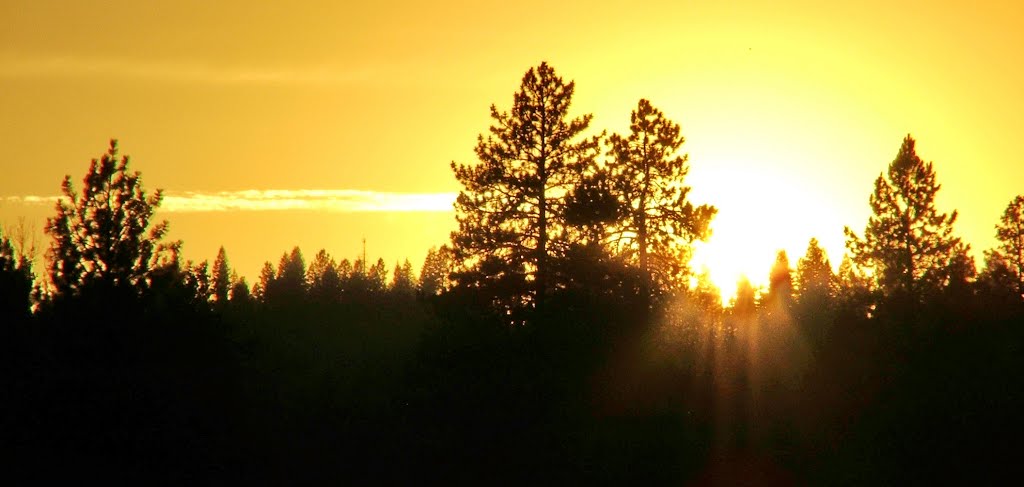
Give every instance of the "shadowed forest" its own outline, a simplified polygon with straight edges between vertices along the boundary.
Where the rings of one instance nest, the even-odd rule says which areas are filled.
[[[814,238],[795,260],[780,251],[763,289],[741,280],[726,302],[707,276],[688,267],[694,242],[708,239],[717,210],[712,202],[690,202],[683,133],[648,100],[639,100],[626,134],[597,133],[589,115],[570,115],[574,85],[544,63],[527,71],[508,111],[491,106],[492,126],[477,139],[475,162],[450,164],[462,190],[454,206],[458,229],[419,266],[292,249],[266,265],[253,284],[233,272],[224,248],[209,263],[182,260],[182,242],[167,239],[168,222],[153,221],[163,194],[147,191],[114,140],[77,183],[67,177],[53,215],[46,223],[46,252],[36,252],[21,231],[0,233],[0,336],[4,398],[0,420],[9,476],[40,482],[102,478],[118,482],[303,484],[448,482],[498,484],[880,485],[929,481],[984,483],[1015,476],[1024,390],[1024,196],[1016,196],[992,222],[999,244],[978,265],[956,233],[957,212],[935,207],[940,185],[933,165],[917,156],[915,139],[905,136],[889,166],[863,194],[873,213],[863,227],[846,228],[846,254],[829,257]]]

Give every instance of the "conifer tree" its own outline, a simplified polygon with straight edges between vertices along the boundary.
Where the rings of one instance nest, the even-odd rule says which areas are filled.
[[[857,268],[849,254],[845,254],[836,274],[836,286],[838,302],[847,313],[855,317],[861,318],[872,315],[874,307],[872,295],[877,294],[877,290],[873,285],[872,281]]]
[[[256,299],[266,304],[268,290],[274,287],[275,273],[273,265],[268,261],[266,261],[261,269],[259,281],[254,284],[252,294]]]
[[[697,276],[695,284],[690,292],[696,301],[699,309],[702,313],[711,316],[716,316],[721,314],[722,308],[722,298],[720,289],[714,283],[711,278],[709,270],[705,268]]]
[[[387,289],[387,269],[386,264],[382,258],[379,258],[375,264],[369,267],[366,276],[370,291],[374,293],[381,293]]]
[[[596,155],[598,139],[583,139],[582,134],[590,125],[591,115],[571,119],[568,113],[574,91],[574,83],[563,81],[546,62],[526,72],[509,112],[501,112],[492,104],[491,113],[493,123],[487,136],[480,135],[476,149],[478,163],[471,165],[451,164],[456,177],[463,187],[455,204],[458,230],[452,234],[454,257],[460,268],[457,278],[462,284],[472,287],[503,287],[501,293],[536,303],[551,289],[550,275],[553,260],[565,251],[564,198]]]
[[[210,285],[212,298],[218,306],[224,306],[228,301],[229,295],[232,285],[231,272],[226,255],[225,249],[221,245],[213,265]]]
[[[91,286],[132,288],[134,292],[139,292],[149,285],[157,268],[175,263],[180,242],[164,242],[168,224],[164,221],[152,226],[150,220],[163,199],[160,189],[150,196],[143,190],[140,173],[129,171],[129,157],[118,158],[117,140],[111,140],[108,151],[99,159],[93,159],[83,181],[81,194],[75,191],[68,175],[62,183],[63,196],[56,204],[57,216],[47,219],[45,230],[52,238],[49,253],[51,282],[57,295],[74,295]]]
[[[32,285],[34,277],[30,260],[24,255],[19,255],[19,252],[8,238],[0,231],[0,323],[12,323],[25,318],[29,315],[31,303]]]
[[[339,264],[339,273],[342,278],[342,284],[343,294],[351,299],[364,299],[371,291],[371,286],[367,274],[368,268],[365,262],[361,258],[357,258],[351,262],[346,259]]]
[[[233,270],[231,277],[231,282],[232,284],[229,298],[231,303],[244,304],[248,304],[251,300],[251,296],[250,289],[244,277],[238,275]]]
[[[396,262],[393,273],[393,279],[388,289],[396,294],[405,295],[409,295],[413,294],[416,288],[415,280],[411,262],[407,259],[400,265]]]
[[[352,262],[348,259],[342,259],[337,265],[337,272],[340,278],[344,280],[349,278],[353,272],[354,268]]]
[[[827,255],[816,238],[811,238],[804,256],[798,261],[795,286],[798,294],[798,301],[803,302],[816,300],[820,298],[830,298],[835,296],[836,279]]]
[[[301,303],[307,292],[306,271],[303,257],[300,248],[295,246],[291,252],[282,254],[277,270],[276,276],[267,288],[267,297],[270,302],[292,304]]]
[[[742,318],[751,318],[756,314],[757,306],[756,295],[757,291],[746,276],[741,276],[737,283],[735,295],[730,301],[730,309],[732,316]]]
[[[914,139],[907,135],[895,159],[889,166],[887,174],[880,174],[875,183],[875,190],[869,199],[872,212],[862,238],[848,227],[844,230],[847,240],[847,248],[856,264],[864,269],[868,269],[879,289],[889,295],[902,295],[917,300],[948,285],[951,279],[949,263],[957,259],[959,254],[966,254],[969,247],[953,236],[953,226],[957,217],[956,210],[949,214],[939,212],[935,204],[935,196],[941,186],[937,183],[932,163],[925,163],[916,153]]]
[[[996,227],[996,236],[999,243],[996,248],[988,252],[988,259],[993,262],[999,263],[1009,271],[1015,281],[1014,285],[1016,294],[1024,297],[1024,195],[1018,195],[1008,204]]]
[[[617,220],[609,228],[610,237],[616,249],[633,258],[649,283],[667,286],[681,282],[686,275],[689,245],[696,240],[703,240],[709,236],[709,224],[717,210],[709,205],[694,206],[687,198],[690,188],[683,181],[689,170],[687,154],[678,154],[685,139],[680,132],[680,126],[670,120],[646,99],[641,99],[630,117],[630,134],[623,136],[614,133],[609,140],[608,183],[620,206]]]
[[[183,279],[183,284],[187,294],[186,295],[190,305],[198,307],[208,307],[212,292],[211,278],[210,274],[208,261],[205,260],[194,264],[190,261],[186,262],[184,266]]]
[[[307,271],[307,284],[309,288],[309,293],[313,299],[319,302],[336,302],[341,296],[342,279],[338,272],[338,266],[332,257],[327,253],[325,249],[321,249],[312,260]]]
[[[428,251],[421,269],[419,280],[419,289],[422,294],[426,296],[432,296],[440,293],[448,287],[449,281],[448,277],[451,271],[452,261],[451,249],[445,245],[438,248],[431,247]]]
[[[770,311],[779,311],[773,308],[788,309],[793,301],[793,286],[792,271],[787,254],[784,250],[779,250],[775,262],[770,270],[769,279],[769,286],[768,293],[766,297],[766,303],[769,307]]]
[[[835,321],[837,306],[838,283],[826,253],[816,238],[811,238],[804,256],[798,261],[795,285],[797,291],[796,300],[796,309],[797,323],[802,326],[803,331],[813,345],[817,347],[823,346]]]

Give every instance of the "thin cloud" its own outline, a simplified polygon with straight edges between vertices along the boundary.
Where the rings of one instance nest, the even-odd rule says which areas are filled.
[[[326,190],[305,189],[301,190],[255,190],[204,192],[195,191],[165,192],[159,211],[173,213],[188,213],[246,211],[320,211],[344,213],[369,212],[451,212],[456,197],[456,193],[408,193],[355,190]],[[0,201],[12,204],[33,205],[54,204],[60,197],[28,195],[0,197]]]
[[[28,205],[49,204],[55,203],[60,198],[56,196],[41,196],[30,195],[26,196],[12,196],[0,197],[0,202]]]
[[[0,77],[13,78],[46,78],[63,77],[79,78],[83,77],[124,79],[197,84],[298,84],[329,85],[357,83],[369,80],[373,74],[367,69],[352,69],[348,70],[327,66],[294,68],[288,67],[216,67],[206,64],[190,62],[157,61],[104,58],[64,57],[59,56],[31,58],[9,57],[0,57]]]

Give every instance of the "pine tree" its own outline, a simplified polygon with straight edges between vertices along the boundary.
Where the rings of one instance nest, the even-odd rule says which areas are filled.
[[[1024,195],[1018,195],[1008,204],[999,222],[996,226],[996,236],[999,243],[996,249],[989,251],[987,256],[990,261],[1002,264],[1013,275],[1015,290],[1018,296],[1024,296]]]
[[[647,100],[641,99],[630,117],[630,133],[625,136],[613,134],[609,141],[608,183],[621,208],[617,215],[619,219],[610,226],[610,236],[617,249],[634,259],[649,283],[666,287],[681,283],[687,275],[688,246],[696,240],[706,239],[709,235],[709,224],[717,210],[709,205],[695,206],[686,199],[691,188],[682,183],[689,170],[687,154],[677,154],[685,140],[680,131],[680,126],[668,119]]]
[[[565,251],[566,244],[562,239],[565,233],[564,198],[596,155],[598,140],[580,137],[590,124],[591,115],[570,119],[568,114],[575,83],[563,81],[548,64],[543,63],[525,73],[510,112],[500,112],[492,104],[491,113],[493,124],[487,137],[479,136],[476,151],[479,162],[473,165],[451,164],[456,178],[463,186],[455,204],[458,230],[451,235],[455,259],[461,270],[457,277],[461,284],[473,287],[497,287],[515,300],[532,300],[537,304],[553,286],[549,279],[553,260]]]
[[[93,159],[84,179],[81,194],[75,192],[69,176],[65,177],[62,186],[63,197],[56,204],[57,216],[47,219],[45,230],[53,239],[49,251],[51,281],[58,295],[75,295],[92,286],[106,288],[129,288],[138,293],[151,283],[154,269],[175,262],[180,242],[163,242],[168,228],[166,220],[151,226],[150,220],[163,199],[161,190],[147,196],[142,186],[140,172],[129,172],[129,158],[125,155],[118,160],[117,140],[111,140],[108,151],[99,159]]]
[[[338,272],[338,266],[332,257],[327,253],[325,249],[321,249],[312,260],[307,271],[307,284],[309,288],[309,293],[314,300],[322,303],[335,302],[339,299],[341,295],[342,279]]]
[[[432,296],[440,293],[448,289],[449,281],[448,277],[451,272],[452,262],[452,257],[450,248],[446,246],[438,248],[433,247],[429,249],[425,258],[421,271],[419,279],[419,289],[422,294],[426,296]]]
[[[978,277],[977,282],[979,288],[986,296],[999,298],[1004,305],[1011,302],[1018,302],[1024,296],[1018,290],[1019,285],[1017,275],[1000,253],[990,249],[985,255],[985,267]]]
[[[411,295],[415,292],[416,286],[412,265],[407,258],[400,266],[397,262],[393,272],[393,279],[390,285],[389,290],[393,293],[401,295]]]
[[[742,276],[738,281],[735,295],[730,301],[730,311],[732,316],[744,319],[749,319],[754,317],[757,309],[756,295],[757,291],[746,276]]]
[[[838,308],[836,302],[838,283],[826,253],[816,238],[811,238],[804,256],[798,261],[795,286],[797,290],[795,314],[804,334],[815,347],[823,347],[835,321],[835,315]]]
[[[793,304],[793,284],[792,271],[787,254],[784,250],[779,250],[775,262],[772,267],[769,276],[769,287],[765,302],[771,312],[788,309]]]
[[[212,292],[211,278],[210,274],[208,261],[203,261],[194,265],[190,260],[184,265],[183,282],[189,304],[196,307],[208,307]]]
[[[261,270],[259,281],[254,284],[252,292],[253,297],[266,304],[267,298],[268,290],[274,287],[275,273],[273,265],[268,261],[264,263],[264,264]]]
[[[873,296],[877,291],[873,286],[873,282],[857,268],[849,254],[845,254],[836,274],[836,288],[839,305],[846,313],[857,318],[862,318],[872,316],[875,307],[873,303]]]
[[[353,272],[354,268],[352,262],[348,259],[342,259],[337,265],[337,272],[339,276],[343,281],[349,278]]]
[[[267,288],[267,298],[270,303],[297,304],[303,300],[307,292],[306,273],[305,264],[300,248],[295,246],[291,252],[282,254],[277,270],[276,276]]]
[[[862,268],[870,270],[877,286],[886,294],[906,296],[913,300],[918,300],[948,285],[951,279],[949,263],[957,259],[957,254],[967,254],[968,247],[953,235],[953,225],[957,217],[956,210],[949,214],[939,212],[935,205],[935,195],[941,186],[937,183],[932,163],[926,163],[916,155],[914,139],[907,135],[895,159],[889,166],[888,173],[877,178],[874,191],[869,200],[873,214],[869,219],[863,238],[856,235],[849,227],[845,228],[848,249],[855,263]]]
[[[357,258],[350,263],[346,258],[339,265],[339,273],[342,278],[342,294],[349,300],[365,300],[367,296],[371,293],[370,284],[367,273],[368,269],[366,264],[361,258]]]
[[[740,349],[746,351],[744,360],[754,361],[759,358],[758,352],[762,344],[762,321],[759,312],[759,289],[754,287],[748,278],[744,274],[737,282],[735,294],[731,300],[729,307],[725,310],[723,322],[726,335],[736,339]],[[751,367],[751,371],[757,371],[757,367]]]
[[[798,293],[798,301],[802,303],[835,297],[836,279],[825,251],[820,245],[816,238],[811,238],[804,256],[798,262],[796,274],[796,289]]]
[[[701,273],[697,274],[695,283],[690,293],[695,299],[701,313],[712,317],[716,317],[722,313],[722,298],[720,289],[714,283],[711,278],[709,270],[705,268]]]
[[[231,278],[231,272],[226,255],[225,248],[222,246],[220,247],[212,268],[211,285],[211,293],[215,303],[219,306],[225,305],[228,301],[232,281]]]
[[[380,257],[374,266],[370,266],[367,272],[366,277],[368,281],[369,288],[372,293],[383,293],[387,288],[387,268],[383,259]]]
[[[0,232],[0,323],[6,324],[18,322],[28,317],[31,305],[32,284],[34,279],[31,262],[25,254],[19,255],[19,251],[9,239]]]
[[[232,284],[229,298],[231,303],[246,305],[250,302],[252,298],[249,287],[244,277],[239,276],[233,271],[230,279]]]

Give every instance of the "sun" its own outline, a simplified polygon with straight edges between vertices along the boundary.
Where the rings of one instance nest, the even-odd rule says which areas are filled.
[[[817,238],[828,254],[835,270],[842,256],[843,248],[842,228],[834,222],[841,221],[838,211],[829,204],[827,197],[818,194],[815,186],[800,178],[750,168],[739,173],[729,172],[702,176],[700,184],[694,183],[694,188],[701,187],[701,202],[706,201],[719,209],[711,224],[712,234],[708,241],[696,243],[691,267],[696,274],[706,270],[711,280],[719,289],[726,304],[735,293],[737,282],[745,275],[755,287],[767,285],[768,275],[779,251],[784,250],[787,254],[791,268],[795,270],[799,260],[805,252],[810,238]],[[704,195],[714,195],[713,199]]]
[[[707,272],[711,281],[720,291],[725,302],[735,294],[737,283],[745,276],[756,287],[766,284],[768,272],[777,252],[776,244],[760,238],[766,230],[770,230],[763,221],[743,215],[732,215],[725,213],[713,224],[714,234],[708,241],[696,244],[694,256],[691,266],[696,273]]]

